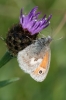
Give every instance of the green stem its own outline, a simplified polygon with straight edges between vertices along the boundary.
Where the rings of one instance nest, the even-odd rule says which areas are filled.
[[[13,56],[7,51],[0,61],[0,68],[3,66],[13,58]]]

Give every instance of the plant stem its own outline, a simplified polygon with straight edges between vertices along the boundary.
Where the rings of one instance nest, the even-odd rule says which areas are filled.
[[[0,68],[3,66],[13,58],[13,56],[7,51],[1,59],[0,62]]]

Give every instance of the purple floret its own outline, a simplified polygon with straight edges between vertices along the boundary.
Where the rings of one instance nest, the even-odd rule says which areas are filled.
[[[31,34],[32,35],[39,33],[42,29],[46,28],[50,23],[50,18],[51,20],[52,15],[49,15],[49,17],[47,19],[45,14],[44,17],[42,19],[38,20],[38,16],[40,13],[41,12],[36,13],[36,12],[38,8],[39,7],[36,7],[32,9],[28,15],[23,15],[22,10],[21,8],[20,19],[20,24],[21,24],[23,29],[27,29]]]

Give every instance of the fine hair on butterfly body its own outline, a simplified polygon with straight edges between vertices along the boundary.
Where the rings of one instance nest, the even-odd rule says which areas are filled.
[[[25,72],[30,74],[31,77],[35,80],[39,82],[43,81],[47,75],[49,69],[50,63],[51,54],[50,49],[50,43],[52,40],[52,39],[49,35],[46,39],[46,37],[44,38],[40,38],[35,41],[35,42],[28,46],[23,50],[18,53],[18,56],[17,56],[20,68],[25,71]]]

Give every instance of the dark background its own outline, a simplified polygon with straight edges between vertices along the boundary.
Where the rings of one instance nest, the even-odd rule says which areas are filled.
[[[10,27],[14,24],[19,23],[19,19],[20,11],[21,8],[24,8],[24,14],[27,14],[33,7],[38,6],[38,10],[41,12],[41,16],[44,16],[42,15],[47,14],[47,16],[50,14],[54,15],[53,16],[51,20],[51,23],[49,27],[42,31],[41,30],[41,34],[46,35],[46,36],[51,35],[53,38],[53,40],[51,44],[51,53],[52,51],[51,60],[50,69],[46,79],[42,82],[40,83],[33,80],[29,75],[24,73],[20,68],[17,62],[17,58],[13,59],[8,63],[0,69],[0,81],[2,80],[9,79],[15,77],[21,77],[21,80],[20,80],[16,82],[6,86],[7,87],[0,88],[0,100],[66,100],[66,14],[66,0],[0,0],[0,36],[6,37],[7,32]],[[0,40],[0,59],[4,55],[7,50],[6,46],[4,42]],[[62,39],[58,40],[58,39],[62,37],[63,37]]]

